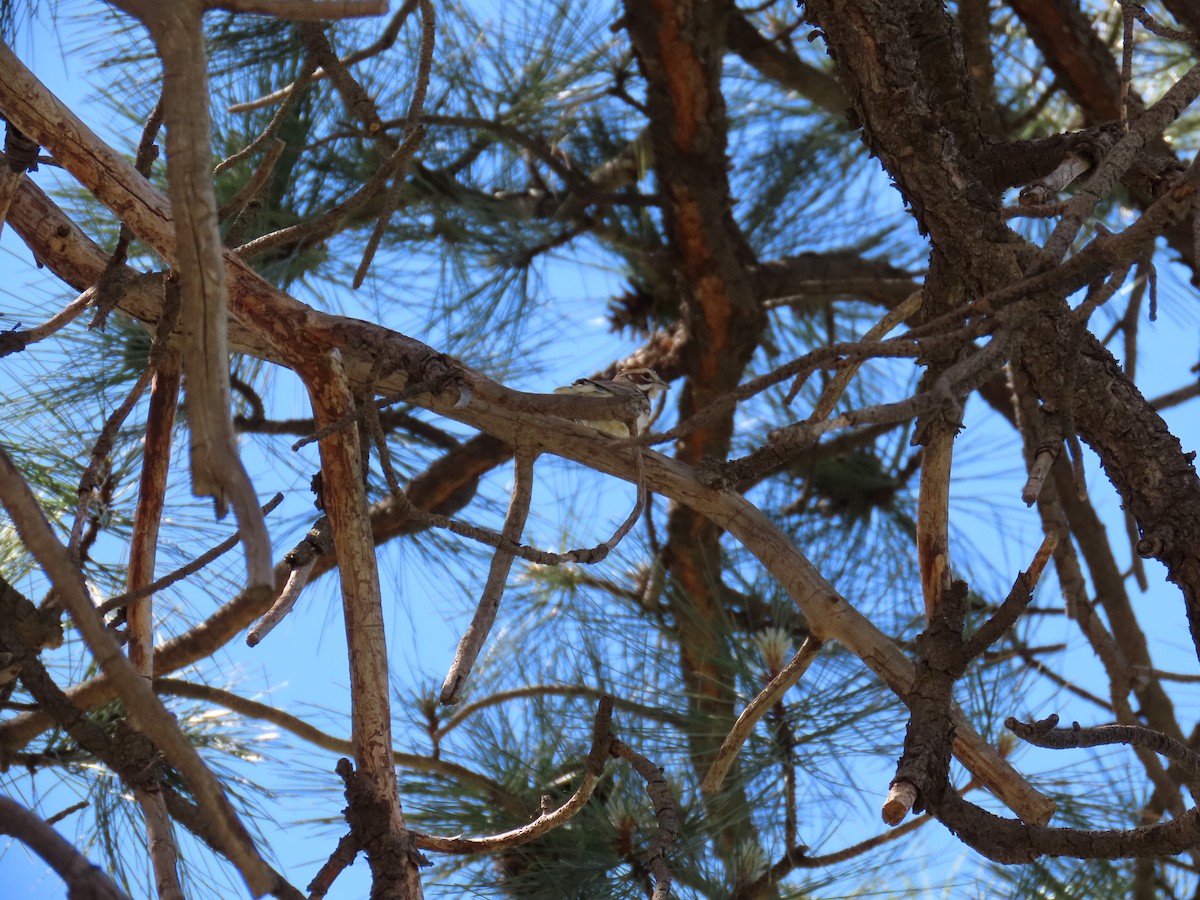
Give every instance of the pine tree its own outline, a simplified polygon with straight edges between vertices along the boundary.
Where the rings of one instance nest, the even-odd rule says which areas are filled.
[[[1200,640],[1200,481],[1193,466],[1197,257],[1197,10],[1180,0],[1153,7],[1058,0],[814,0],[758,4],[530,0],[504,5],[367,0],[115,0],[64,12],[0,3],[0,114],[7,124],[0,188],[6,246],[23,259],[31,286],[4,297],[0,466],[0,830],[43,858],[74,896],[676,897],[996,896],[1183,897],[1197,892],[1199,734],[1189,720]],[[98,92],[68,106],[32,74],[22,38],[50,22]],[[331,681],[314,706],[289,680]]]

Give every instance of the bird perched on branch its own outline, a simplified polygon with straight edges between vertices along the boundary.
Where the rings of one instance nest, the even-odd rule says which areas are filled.
[[[604,398],[620,397],[634,400],[637,413],[636,430],[640,434],[649,422],[651,413],[651,401],[669,389],[669,384],[651,369],[643,367],[631,367],[620,370],[612,379],[579,379],[571,385],[555,388],[554,394],[571,395]],[[618,419],[578,420],[583,424],[610,435],[626,438],[630,436],[627,423]]]

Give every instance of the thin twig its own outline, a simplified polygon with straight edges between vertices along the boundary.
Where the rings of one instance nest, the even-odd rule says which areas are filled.
[[[1200,674],[1188,674],[1171,672],[1137,665],[1133,665],[1132,669],[1137,673],[1143,674],[1163,680],[1191,684],[1200,683]]]
[[[840,850],[824,854],[810,855],[809,848],[802,846],[790,848],[778,862],[765,874],[734,895],[735,899],[761,897],[768,888],[778,883],[795,869],[817,869],[832,866],[860,856],[875,848],[894,841],[916,830],[933,820],[933,816],[927,813],[898,826]],[[956,793],[962,795],[980,786],[978,779],[972,779]]]
[[[572,551],[562,554],[565,562],[578,562],[589,564],[601,561],[612,551],[629,532],[641,516],[647,500],[647,490],[645,482],[643,447],[631,441],[630,446],[634,455],[636,496],[634,507],[623,522],[609,539],[593,548]],[[630,425],[632,431],[636,426]]]
[[[279,887],[279,877],[260,857],[219,782],[180,729],[178,722],[163,706],[124,655],[94,609],[82,574],[65,547],[59,543],[39,504],[5,450],[0,447],[0,497],[22,541],[42,567],[91,652],[116,687],[131,716],[188,784],[195,802],[209,822],[216,847],[236,866],[253,892],[266,893]]]
[[[339,59],[342,66],[349,66],[389,49],[395,42],[406,18],[417,8],[417,0],[407,0],[398,10],[377,40],[367,47],[350,53]],[[280,100],[285,100],[298,87],[302,86],[298,78],[297,81],[255,100],[230,106],[227,111],[232,113],[249,112],[272,104]],[[312,81],[323,80],[329,76],[324,70],[318,70],[312,77]]]
[[[382,212],[367,243],[352,282],[352,288],[356,290],[361,286],[391,218],[401,201],[402,181],[410,161],[424,139],[425,131],[422,116],[431,73],[436,33],[434,8],[430,0],[419,0],[422,22],[422,32],[419,47],[416,80],[407,115],[410,129],[400,146],[409,145],[410,149],[404,161],[396,167],[393,177],[395,182],[385,196]]]
[[[346,412],[325,426],[318,428],[313,425],[308,429],[304,437],[292,444],[291,448],[293,452],[358,422],[370,422],[377,412],[389,405],[410,399],[414,396],[431,389],[431,385],[426,382],[411,383],[403,390],[387,396],[367,401]],[[376,357],[373,368],[375,379],[379,374],[378,369],[383,361]],[[388,455],[386,448],[380,449],[381,460]],[[377,418],[378,425],[372,426],[373,430],[382,430],[382,425]]]
[[[606,698],[599,705],[593,728],[592,746],[588,756],[588,763],[578,788],[561,806],[554,810],[544,812],[531,823],[504,833],[483,838],[439,837],[419,833],[415,835],[419,849],[458,854],[490,853],[526,844],[571,820],[587,803],[597,786],[613,739],[609,731],[612,703]]]
[[[839,364],[843,358],[917,358],[924,350],[913,338],[911,331],[893,338],[877,342],[849,341],[818,348],[742,385],[707,404],[706,408],[667,431],[641,435],[639,442],[645,444],[660,444],[674,441],[724,413],[738,403],[751,398],[785,381],[802,376],[806,378],[819,367]],[[966,343],[971,337],[963,332],[959,339],[956,332],[956,338]]]
[[[426,131],[424,125],[417,125],[405,138],[396,154],[391,176],[398,182],[385,192],[382,212],[371,235],[366,243],[363,255],[352,281],[352,289],[356,290],[361,286],[392,216],[398,207],[402,196],[402,186],[400,182],[414,155],[424,141]]]
[[[1200,95],[1200,65],[1195,65],[1182,77],[1152,106],[1142,114],[1095,168],[1091,176],[1068,203],[1064,215],[1045,243],[1043,249],[1048,259],[1056,263],[1063,259],[1083,224],[1142,152],[1150,139],[1159,135],[1188,106]]]
[[[296,80],[286,88],[282,98],[283,102],[273,115],[263,132],[245,147],[218,163],[212,171],[215,176],[239,163],[253,154],[265,143],[272,140],[304,90],[313,79],[316,63],[310,54],[305,59]]]
[[[257,646],[283,619],[291,611],[307,583],[316,563],[316,557],[303,565],[292,570],[283,589],[273,605],[251,628],[247,635],[246,642],[249,647]]]
[[[808,421],[819,421],[827,418],[834,408],[855,374],[866,360],[861,357],[846,362],[825,387],[810,416]],[[874,341],[882,338],[895,327],[919,310],[923,301],[923,294],[921,290],[917,290],[901,303],[890,310],[861,337],[865,341]],[[791,403],[802,382],[798,379],[785,398],[785,403]]]
[[[50,336],[77,318],[96,297],[96,287],[91,287],[80,294],[69,304],[44,323],[28,330],[4,332],[0,336],[0,358],[21,350]]]
[[[822,436],[833,431],[865,423],[894,424],[909,420],[921,412],[948,404],[956,405],[955,395],[967,393],[993,373],[1004,361],[1004,335],[998,335],[991,343],[947,369],[931,390],[916,394],[904,400],[851,410],[820,422],[799,422],[768,433],[770,443],[749,455],[720,464],[702,477],[714,484],[737,484],[758,479],[763,471],[774,471],[787,464],[796,456],[808,451]]]
[[[1059,674],[1036,658],[1031,650],[1017,641],[1013,641],[1015,651],[1025,664],[1035,672],[1073,694],[1095,705],[1111,714],[1113,710],[1112,704],[1104,699],[1079,687]]]
[[[1045,566],[1050,559],[1058,542],[1058,536],[1052,533],[1044,537],[1028,569],[1018,574],[1008,595],[995,612],[963,644],[960,652],[968,659],[977,658],[1009,629],[1029,603]]]
[[[605,191],[563,159],[562,151],[540,136],[528,133],[498,117],[491,118],[475,116],[436,114],[422,112],[419,121],[428,127],[444,127],[464,129],[493,134],[527,151],[541,161],[567,184],[572,191],[593,200],[625,198],[625,202],[631,202],[625,194]],[[361,137],[361,131],[335,132],[307,146],[312,147],[328,141],[350,137]],[[382,120],[381,124],[384,129],[403,127],[408,128],[414,123],[406,116],[399,118]],[[559,211],[559,218],[565,218],[565,209]]]
[[[114,596],[97,607],[97,612],[102,615],[124,606],[129,603],[158,592],[204,568],[225,553],[237,546],[241,539],[239,531],[190,562],[146,586]],[[270,501],[260,508],[264,516],[270,513],[282,502],[284,495],[278,492]]]
[[[1068,449],[1075,494],[1078,500],[1084,501],[1088,498],[1086,482],[1085,460],[1083,454],[1082,447],[1077,434],[1072,427],[1066,434],[1065,442]]]
[[[744,709],[724,739],[701,783],[700,790],[703,795],[712,795],[718,791],[742,746],[758,722],[803,676],[823,645],[823,641],[810,635],[789,662]]]
[[[361,848],[360,844],[352,833],[347,833],[340,839],[336,848],[306,888],[309,893],[309,900],[320,900],[325,897],[336,879],[345,869],[352,865]]]
[[[460,536],[496,548],[502,548],[527,561],[547,566],[556,566],[566,563],[594,564],[603,560],[614,546],[607,542],[592,547],[570,550],[559,553],[546,551],[527,545],[514,545],[507,542],[502,535],[484,528],[439,514],[426,511],[413,504],[406,492],[402,491],[394,497],[401,510],[414,521],[426,527],[442,528]],[[625,527],[624,523],[618,530],[619,535]]]
[[[205,5],[211,9],[220,9],[228,12],[268,16],[295,21],[321,21],[376,16],[387,11],[388,0],[205,0]]]
[[[324,26],[316,21],[299,26],[299,32],[309,52],[317,64],[327,73],[346,108],[362,125],[369,135],[379,138],[382,128],[381,122],[375,102],[347,67],[343,66],[334,52]]]
[[[90,805],[88,800],[82,800],[50,816],[45,819],[46,824],[51,825],[55,824],[76,812],[86,809]]]
[[[599,699],[608,694],[604,690],[578,685],[529,685],[523,687],[494,693],[464,705],[456,710],[453,715],[433,731],[431,735],[435,742],[441,742],[450,731],[462,724],[471,716],[480,711],[512,700],[538,696],[578,696]],[[666,710],[614,697],[614,708],[678,728],[684,728],[688,721],[682,716]]]
[[[1152,33],[1165,39],[1179,42],[1196,44],[1200,40],[1195,32],[1173,28],[1159,23],[1141,4],[1130,2],[1126,0],[1119,0],[1122,7],[1123,12],[1128,12]]]
[[[1196,382],[1154,398],[1149,401],[1156,411],[1161,411],[1183,403],[1200,396],[1200,382]]]
[[[379,416],[380,427],[386,433],[398,428],[440,450],[452,450],[462,445],[458,438],[446,431],[418,418],[405,410],[387,410]],[[252,415],[235,417],[234,422],[240,432],[249,433],[277,435],[308,436],[314,433],[315,427],[311,418],[275,420]]]
[[[1141,725],[1125,724],[1109,725],[1084,728],[1075,723],[1069,728],[1056,728],[1058,716],[1052,715],[1037,723],[1023,723],[1012,717],[1005,720],[1005,727],[1024,740],[1040,747],[1055,749],[1103,746],[1119,744],[1148,749],[1169,759],[1183,770],[1189,777],[1193,794],[1200,793],[1200,753],[1166,735]]]
[[[406,164],[417,146],[415,137],[412,142],[405,142],[382,164],[373,176],[354,193],[319,216],[308,221],[269,233],[239,246],[235,250],[236,255],[243,259],[253,258],[279,246],[303,240],[319,240],[331,236],[348,217],[374,199],[387,184],[398,169]]]
[[[467,679],[495,621],[514,556],[513,551],[498,547],[493,555],[487,579],[473,618],[457,646],[454,658],[440,692],[439,701],[444,705],[451,705],[458,702]],[[510,546],[519,543],[529,512],[533,485],[533,472],[536,455],[517,449],[514,465],[514,482],[509,507],[501,534],[503,541]]]
[[[156,693],[214,703],[239,714],[270,723],[286,730],[312,745],[335,754],[353,753],[352,741],[326,733],[298,717],[273,706],[250,699],[221,688],[178,679],[160,677],[154,680],[153,686]],[[396,766],[413,771],[435,774],[480,791],[499,806],[516,815],[526,815],[527,807],[499,783],[464,766],[428,756],[392,751],[392,760]]]
[[[272,139],[258,166],[247,181],[217,212],[218,219],[222,221],[239,214],[243,209],[261,190],[265,185],[287,145],[283,140]]]
[[[645,790],[652,803],[658,827],[654,837],[642,856],[656,883],[650,900],[666,900],[670,895],[672,878],[664,857],[678,835],[681,827],[675,801],[662,769],[624,743],[613,739],[610,745],[610,753],[615,757],[626,760],[645,781]]]
[[[74,522],[71,529],[68,549],[73,554],[78,554],[82,538],[82,530],[96,489],[102,479],[101,469],[107,462],[114,445],[118,431],[151,380],[152,369],[147,367],[142,372],[123,401],[107,419],[98,436],[86,467],[82,473],[77,491],[78,501]]]

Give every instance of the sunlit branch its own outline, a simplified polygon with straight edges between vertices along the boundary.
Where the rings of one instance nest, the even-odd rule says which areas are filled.
[[[529,824],[507,832],[483,838],[441,837],[418,833],[416,837],[417,845],[421,849],[454,854],[488,853],[529,843],[552,830],[569,822],[586,804],[597,787],[612,740],[609,730],[612,707],[611,701],[601,699],[593,726],[592,744],[582,778],[574,793],[557,809],[545,812]]]
[[[480,711],[512,700],[541,696],[585,697],[598,700],[608,693],[600,689],[579,685],[529,685],[523,687],[494,693],[462,706],[431,735],[436,743],[440,743],[448,733],[463,723],[471,716]],[[683,717],[669,711],[614,697],[614,708],[678,728],[684,725]]]
[[[279,726],[312,745],[335,754],[353,754],[353,743],[348,739],[339,738],[321,730],[300,718],[276,707],[250,699],[217,687],[172,678],[155,678],[153,685],[157,693],[214,703],[242,715]],[[413,771],[438,775],[479,791],[514,815],[525,816],[528,812],[527,806],[499,783],[464,766],[439,758],[401,752],[393,750],[391,755],[395,765]]]
[[[276,888],[278,877],[259,856],[221,786],[172,717],[124,655],[93,606],[81,573],[66,549],[58,541],[36,500],[6,452],[0,447],[0,497],[24,543],[39,562],[54,585],[60,602],[68,611],[93,655],[116,687],[129,712],[188,783],[196,801],[210,819],[221,850],[237,868],[252,889],[261,893]]]
[[[824,644],[820,639],[810,635],[788,663],[741,712],[730,731],[724,739],[700,785],[701,793],[714,793],[718,791],[742,746],[760,720],[804,675]]]
[[[11,836],[39,855],[67,884],[70,896],[87,897],[97,900],[128,900],[128,896],[101,870],[89,861],[54,829],[49,823],[8,797],[0,795],[0,833]]]
[[[103,614],[122,607],[143,597],[149,596],[201,570],[240,543],[240,534],[236,533],[190,562],[146,586],[117,595],[105,601],[97,607],[97,612]],[[268,503],[261,507],[262,514],[266,515],[275,509],[283,500],[283,493],[277,493]]]
[[[322,21],[374,16],[387,12],[388,0],[204,0],[207,8],[236,13],[269,16],[295,21]]]
[[[281,622],[292,609],[308,581],[317,560],[315,557],[306,563],[293,569],[290,573],[283,589],[270,609],[252,626],[247,635],[246,642],[248,646],[254,647]]]
[[[457,646],[454,657],[441,689],[439,700],[443,705],[453,705],[459,701],[466,682],[495,621],[514,557],[513,552],[504,548],[519,543],[529,512],[534,481],[533,477],[536,455],[518,450],[515,455],[514,481],[509,508],[501,531],[502,545],[495,549],[487,578],[473,617]]]

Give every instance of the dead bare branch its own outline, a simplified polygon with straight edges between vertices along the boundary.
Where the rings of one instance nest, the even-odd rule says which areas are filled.
[[[8,797],[0,795],[0,833],[12,836],[44,859],[66,883],[71,896],[88,897],[97,900],[128,900],[128,896],[115,885],[104,872],[90,862],[52,828],[46,821]]]
[[[95,288],[89,288],[43,324],[27,330],[0,333],[0,358],[21,350],[50,336],[77,318],[93,301],[96,295]]]
[[[321,21],[374,16],[387,12],[388,0],[205,0],[205,5],[212,9],[221,9],[229,12],[269,16],[296,21]]]
[[[347,67],[390,49],[395,42],[406,18],[417,8],[417,0],[405,0],[376,41],[370,45],[340,58],[341,66]],[[295,82],[255,100],[231,106],[228,111],[233,113],[248,112],[264,107],[281,100],[285,102],[302,86],[302,79],[298,78]],[[318,70],[313,77],[314,81],[329,77],[325,70]]]
[[[406,852],[412,840],[403,817],[391,755],[391,717],[388,660],[377,559],[374,552],[363,477],[363,456],[356,430],[336,430],[320,441],[324,508],[329,519],[339,566],[350,670],[354,754],[358,771],[351,771],[348,761],[342,774],[352,795],[351,806],[363,820],[356,834],[367,853],[377,885],[385,884],[405,900],[422,896],[418,859]],[[308,389],[317,426],[325,426],[355,407],[354,395],[337,353],[312,356],[300,373]]]
[[[117,595],[105,601],[97,607],[97,612],[102,615],[124,606],[139,599],[152,595],[199,571],[240,543],[240,535],[236,533],[185,565],[143,587]],[[278,493],[260,509],[264,516],[274,510],[283,501],[283,494]]]
[[[742,711],[722,743],[701,783],[701,792],[712,793],[718,791],[734,760],[755,726],[762,718],[804,675],[823,645],[822,640],[809,636],[786,666],[768,683]]]
[[[531,823],[511,831],[483,838],[441,837],[423,834],[416,834],[417,847],[425,850],[456,854],[484,853],[523,845],[570,821],[585,805],[596,788],[613,740],[609,730],[612,708],[611,699],[601,699],[593,725],[592,744],[580,782],[574,793],[557,809],[545,811]]]
[[[501,534],[504,543],[494,553],[487,579],[471,622],[460,640],[439,696],[439,701],[444,705],[453,705],[459,701],[467,679],[495,621],[514,557],[513,552],[504,549],[504,545],[514,545],[519,542],[529,512],[533,486],[533,471],[536,457],[519,451],[515,454],[514,481],[510,503]]]
[[[626,760],[645,782],[645,790],[653,805],[658,828],[648,847],[639,855],[643,864],[647,865],[654,880],[654,888],[650,900],[667,900],[670,896],[672,877],[664,858],[666,851],[671,847],[679,833],[681,825],[669,784],[663,774],[663,769],[615,738],[610,744],[609,752],[615,757]]]
[[[316,557],[294,568],[290,573],[283,589],[269,610],[252,626],[247,635],[246,641],[249,646],[255,646],[280,623],[292,609],[308,581],[317,562]]]
[[[434,8],[430,0],[419,0],[422,24],[416,79],[407,113],[408,129],[401,146],[409,145],[409,151],[405,159],[396,169],[393,175],[395,182],[387,193],[376,226],[368,240],[351,285],[355,290],[361,286],[381,240],[401,199],[401,184],[408,166],[424,138],[423,112],[432,67],[436,33]]]
[[[198,755],[171,715],[161,704],[105,628],[93,606],[79,568],[73,563],[67,549],[58,542],[50,525],[7,453],[0,447],[0,498],[25,544],[35,556],[56,588],[56,595],[67,610],[102,669],[117,688],[131,715],[188,782],[197,802],[209,817],[221,850],[240,871],[251,890],[259,894],[279,888],[279,878],[260,857],[217,780]]]
[[[229,411],[228,303],[215,197],[210,173],[211,135],[205,43],[200,23],[203,7],[201,0],[193,0],[167,8],[148,0],[118,0],[118,6],[141,20],[150,32],[163,65],[163,111],[167,128],[168,182],[176,230],[174,245],[180,287],[183,367],[187,377],[192,483],[195,495],[212,497],[219,518],[232,503],[238,519],[246,556],[248,589],[268,594],[273,587],[270,540],[249,478],[241,463]]]
[[[78,501],[74,522],[71,529],[68,547],[73,554],[80,554],[83,547],[83,528],[86,522],[89,509],[100,484],[107,476],[106,470],[109,464],[109,455],[113,448],[119,429],[151,381],[153,370],[147,367],[140,375],[122,402],[107,419],[95,443],[87,465],[81,475],[79,487],[77,491]]]

